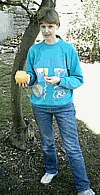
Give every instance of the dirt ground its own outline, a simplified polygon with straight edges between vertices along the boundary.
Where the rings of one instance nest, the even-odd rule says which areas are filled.
[[[34,121],[35,141],[31,139],[28,143],[28,147],[26,151],[22,151],[16,148],[13,148],[11,144],[8,139],[5,139],[9,133],[10,127],[11,129],[11,124],[6,124],[5,128],[5,132],[0,142],[0,195],[63,195],[61,194],[68,195],[76,195],[74,183],[72,174],[69,165],[68,161],[61,144],[61,140],[60,140],[58,127],[55,120],[54,121],[53,126],[54,124],[55,139],[56,145],[59,164],[59,172],[58,177],[54,178],[51,184],[44,186],[40,184],[40,180],[44,173],[43,159],[43,155],[40,149],[40,145],[39,132],[36,124]],[[96,195],[100,195],[100,135],[93,134],[91,130],[81,121],[77,119],[77,123],[79,135],[79,139],[84,158],[86,166],[88,177],[91,183],[91,187],[96,193]]]

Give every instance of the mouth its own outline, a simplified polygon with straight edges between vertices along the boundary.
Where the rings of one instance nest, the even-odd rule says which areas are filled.
[[[52,34],[46,34],[43,36],[48,37]]]

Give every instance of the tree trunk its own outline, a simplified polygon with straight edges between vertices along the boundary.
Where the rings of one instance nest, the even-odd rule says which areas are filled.
[[[11,83],[11,96],[12,114],[13,124],[13,128],[11,132],[10,139],[13,145],[22,149],[24,149],[26,148],[26,144],[25,140],[27,139],[27,128],[25,123],[22,117],[21,99],[21,87],[17,86],[15,80],[15,74],[17,70],[23,70],[25,63],[28,50],[32,43],[34,43],[35,40],[39,32],[39,27],[37,23],[31,20],[31,21],[28,26],[23,37],[21,44],[18,49],[18,51],[15,58],[12,72]]]
[[[21,149],[26,149],[27,145],[27,136],[28,136],[27,132],[27,127],[24,120],[23,119],[22,115],[21,100],[21,87],[18,86],[15,81],[15,74],[17,70],[23,70],[25,63],[29,47],[33,44],[39,32],[39,28],[37,20],[38,20],[37,15],[38,17],[38,12],[45,7],[55,7],[55,0],[54,1],[50,0],[42,0],[42,3],[39,9],[35,15],[34,20],[31,18],[30,22],[26,30],[22,39],[22,41],[18,49],[18,51],[15,58],[12,72],[11,81],[11,99],[12,111],[13,127],[11,131],[10,138],[12,144],[17,147]]]

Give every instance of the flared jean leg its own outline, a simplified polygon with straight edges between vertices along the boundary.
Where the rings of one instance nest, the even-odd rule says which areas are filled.
[[[90,188],[90,183],[87,176],[85,166],[83,157],[82,152],[80,148],[79,142],[78,139],[78,134],[76,125],[75,112],[74,106],[73,104],[69,104],[69,105],[58,112],[56,110],[55,115],[56,119],[59,127],[60,133],[62,139],[62,143],[68,157],[70,165],[74,179],[74,184],[75,182],[77,192],[79,192],[84,191]]]
[[[58,171],[58,163],[57,159],[55,146],[54,139],[54,135],[52,127],[52,120],[53,114],[47,109],[37,108],[33,106],[32,105],[33,111],[34,116],[35,114],[35,118],[37,122],[38,128],[39,126],[40,134],[41,144],[41,148],[44,154],[44,160],[45,168],[45,172],[50,173],[57,173]]]

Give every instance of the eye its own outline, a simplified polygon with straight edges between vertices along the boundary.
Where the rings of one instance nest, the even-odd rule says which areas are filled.
[[[49,25],[49,28],[53,28],[53,25]]]
[[[41,25],[41,28],[45,28],[45,26],[43,25]]]

